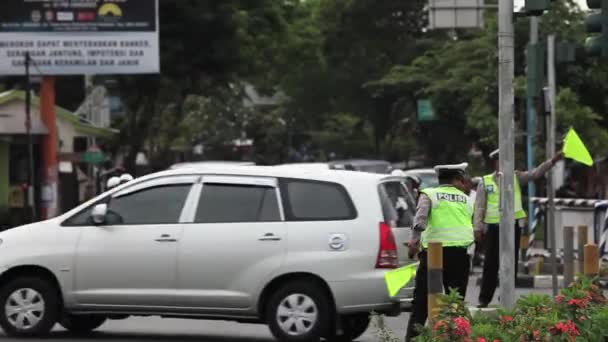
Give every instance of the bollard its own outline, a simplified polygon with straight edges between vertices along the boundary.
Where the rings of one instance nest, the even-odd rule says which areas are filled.
[[[542,256],[538,256],[540,257],[536,257],[535,270],[535,275],[541,275],[543,270],[543,264],[544,260]]]
[[[569,286],[574,280],[574,227],[570,226],[566,226],[563,230],[564,252],[563,262],[564,278],[564,287]]]
[[[593,244],[588,244],[584,246],[584,275],[588,277],[593,278],[597,276],[599,272],[599,249],[597,245]]]
[[[527,252],[529,248],[529,235],[522,235],[520,238],[520,259],[522,264],[523,262],[523,265],[528,265],[528,261]],[[525,271],[525,273],[529,274],[529,267],[526,266]],[[516,272],[520,271],[519,270],[519,265],[516,265]]]
[[[442,242],[429,242],[428,247],[428,259],[427,263],[428,273],[428,318],[431,320],[435,318],[439,311],[438,302],[439,297],[443,292],[443,259]]]
[[[577,248],[578,262],[579,267],[578,272],[582,274],[584,270],[584,248],[588,241],[588,227],[585,225],[580,225],[577,227],[578,239],[578,244]]]

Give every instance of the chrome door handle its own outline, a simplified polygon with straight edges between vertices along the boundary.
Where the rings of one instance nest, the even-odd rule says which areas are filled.
[[[272,233],[267,233],[265,234],[257,240],[262,241],[280,241],[281,239],[281,237],[277,236]]]

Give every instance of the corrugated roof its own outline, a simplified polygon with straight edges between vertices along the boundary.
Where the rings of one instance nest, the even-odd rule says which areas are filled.
[[[59,106],[55,106],[56,113],[58,119],[71,123],[78,132],[91,136],[102,138],[111,138],[119,132],[117,130],[98,127],[90,123],[64,108]],[[19,90],[12,90],[0,93],[0,106],[14,100],[25,101],[25,91]],[[33,106],[40,107],[40,98],[32,94],[31,98]],[[32,118],[32,127],[35,128],[35,114]],[[44,128],[44,129],[46,133],[46,128]]]

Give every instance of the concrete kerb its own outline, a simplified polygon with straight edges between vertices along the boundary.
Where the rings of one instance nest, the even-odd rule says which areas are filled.
[[[534,276],[530,275],[523,275],[519,274],[517,278],[515,284],[516,288],[545,289],[552,289],[552,275],[538,275]],[[563,288],[564,286],[564,279],[563,275],[558,275],[558,287]],[[476,282],[479,287],[481,284],[481,276],[478,276]]]

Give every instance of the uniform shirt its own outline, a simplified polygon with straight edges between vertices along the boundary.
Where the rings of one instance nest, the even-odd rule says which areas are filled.
[[[483,231],[485,227],[484,221],[486,209],[486,190],[483,181],[479,183],[477,190],[474,212],[474,227],[475,231]],[[547,173],[554,165],[551,159],[544,162],[532,170],[528,171],[515,171],[515,174],[518,178],[520,187],[532,180],[537,180]],[[495,183],[497,181],[496,172],[493,175]]]
[[[430,213],[432,206],[432,202],[428,195],[420,193],[417,206],[415,215],[413,225],[412,239],[418,241],[420,240],[422,232],[425,230],[428,224],[428,217]]]

